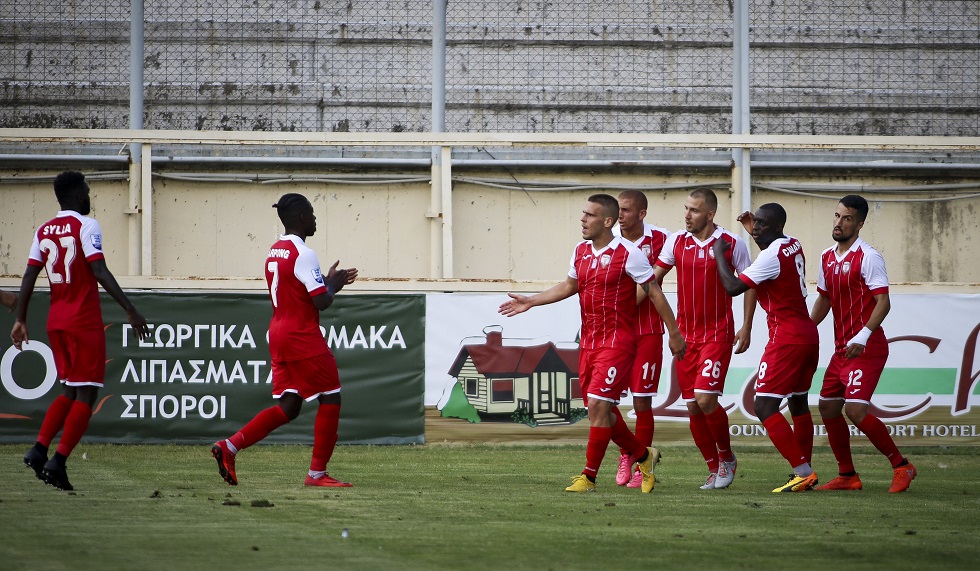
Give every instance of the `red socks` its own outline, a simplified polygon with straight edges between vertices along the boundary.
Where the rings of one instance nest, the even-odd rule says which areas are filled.
[[[64,425],[72,405],[75,401],[63,395],[59,395],[52,403],[49,407],[46,413],[36,441],[43,446],[48,447],[54,438]]]
[[[718,406],[711,414],[704,415],[712,437],[717,448],[718,457],[723,460],[729,460],[732,456],[729,429],[729,419],[726,411],[722,406]]]
[[[612,428],[606,427],[594,427],[590,427],[589,436],[586,453],[586,465],[582,473],[588,477],[595,478],[611,439]]]
[[[704,414],[692,414],[690,417],[690,427],[693,438],[696,445],[706,461],[709,472],[714,473],[718,473],[719,459],[716,443],[709,426],[707,418]]]
[[[310,470],[318,472],[325,471],[337,443],[340,408],[340,404],[320,404],[317,410],[314,427],[314,442]]]
[[[241,429],[228,439],[237,450],[240,451],[260,441],[277,428],[289,422],[289,418],[280,406],[275,405],[260,412]]]
[[[91,408],[88,404],[75,400],[71,406],[64,421],[64,431],[57,448],[56,452],[67,458],[76,446],[87,429],[92,412]]]
[[[839,416],[835,417],[822,419],[827,430],[828,440],[838,464],[839,473],[844,474],[848,474],[855,471],[851,452],[849,439],[850,435],[848,426],[844,416]]]
[[[644,448],[651,447],[654,433],[654,416],[652,408],[642,411],[636,411],[635,434],[636,438]]]
[[[793,432],[802,453],[807,463],[811,463],[814,434],[814,426],[811,414],[808,411],[806,414],[792,417],[793,423]]]
[[[887,429],[883,423],[876,417],[868,413],[862,422],[856,426],[867,436],[869,440],[889,461],[893,468],[898,466],[901,462],[903,458],[893,440],[888,434]]]
[[[794,432],[786,418],[781,414],[777,413],[766,418],[763,424],[767,431],[769,437],[779,452],[790,464],[794,468],[808,462],[804,456],[794,435]]]

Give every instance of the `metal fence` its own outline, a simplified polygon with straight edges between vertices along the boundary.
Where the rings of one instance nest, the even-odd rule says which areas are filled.
[[[751,131],[760,134],[980,136],[980,2],[972,0],[934,2],[813,0],[623,0],[615,2],[596,0],[448,0],[444,31],[438,25],[432,0],[225,0],[156,0],[143,6],[142,88],[136,109],[148,129],[393,132],[432,130],[433,114],[444,114],[446,131],[685,133],[731,132],[736,6],[748,1]],[[141,0],[6,0],[0,8],[0,64],[0,127],[127,128],[130,124],[131,3]],[[434,66],[433,34],[445,39],[445,66]],[[433,85],[445,81],[445,106],[433,109]]]

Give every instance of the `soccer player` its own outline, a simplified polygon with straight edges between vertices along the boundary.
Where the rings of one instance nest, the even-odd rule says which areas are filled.
[[[49,282],[51,299],[47,325],[48,338],[63,391],[48,408],[35,444],[24,456],[24,463],[33,470],[38,478],[60,489],[73,490],[66,471],[66,461],[86,430],[100,389],[104,383],[106,356],[106,343],[98,289],[99,283],[125,311],[132,328],[141,339],[149,336],[147,322],[128,299],[107,267],[102,250],[102,235],[99,223],[90,216],[90,189],[82,173],[67,170],[54,179],[54,190],[61,209],[53,219],[41,225],[34,236],[20,289],[11,339],[19,351],[29,338],[26,320],[30,301],[40,270],[44,268]],[[64,429],[55,454],[49,459],[47,455],[51,440]]]
[[[807,401],[808,393],[818,361],[818,333],[806,307],[805,259],[801,244],[796,238],[783,235],[787,212],[778,203],[767,203],[759,207],[755,214],[745,212],[737,218],[747,228],[762,251],[755,261],[736,277],[723,256],[729,245],[721,240],[713,245],[723,286],[729,295],[735,296],[754,288],[760,305],[767,313],[769,338],[758,369],[755,390],[754,410],[777,449],[793,468],[793,473],[787,483],[772,492],[800,492],[812,489],[819,481],[810,464],[813,442],[813,424]],[[783,399],[787,400],[794,422],[792,428],[779,410]]]
[[[855,470],[850,449],[849,430],[842,412],[866,435],[870,441],[889,461],[894,472],[889,492],[905,492],[917,474],[916,468],[899,451],[882,421],[869,412],[870,399],[878,383],[889,353],[887,341],[881,325],[890,308],[887,274],[883,257],[858,235],[870,210],[867,201],[859,195],[848,195],[841,199],[834,214],[833,239],[837,244],[824,251],[821,256],[817,287],[819,295],[811,312],[811,319],[818,324],[833,310],[835,350],[825,374],[819,402],[819,410],[827,431],[830,444],[838,463],[839,475],[826,484],[818,486],[816,490],[861,490],[863,484]]]
[[[643,295],[638,307],[636,354],[628,381],[633,398],[633,408],[636,415],[635,436],[644,447],[652,446],[655,425],[651,401],[656,396],[663,360],[663,323],[651,299]],[[618,225],[613,228],[613,233],[634,243],[653,265],[656,260],[669,234],[666,230],[645,222],[648,205],[647,195],[637,190],[627,190],[618,195],[619,211]],[[627,450],[621,449],[619,467],[616,476],[617,485],[633,488],[641,487],[642,475],[638,468],[631,473],[632,457]]]
[[[318,400],[311,462],[305,486],[350,487],[350,483],[337,480],[327,474],[327,466],[337,442],[341,395],[341,387],[336,362],[319,329],[319,312],[331,306],[337,292],[357,278],[357,269],[338,269],[339,260],[331,266],[326,276],[322,276],[317,256],[304,242],[316,232],[316,219],[311,203],[302,194],[284,194],[274,206],[286,232],[271,247],[264,267],[273,311],[269,329],[269,341],[272,364],[273,397],[279,404],[263,410],[230,438],[218,441],[210,448],[222,478],[230,485],[238,485],[235,463],[237,453],[263,439],[275,429],[293,420],[299,415],[304,401]]]
[[[685,227],[669,237],[656,263],[655,272],[660,283],[672,267],[677,271],[678,308],[677,321],[687,343],[687,357],[675,364],[682,396],[688,408],[690,429],[695,443],[705,460],[709,473],[701,489],[707,490],[726,488],[734,481],[738,460],[731,449],[728,414],[719,403],[719,397],[723,394],[734,345],[736,354],[744,352],[749,347],[756,300],[752,291],[745,296],[743,326],[735,333],[731,298],[723,289],[717,274],[713,243],[723,241],[732,246],[725,253],[725,260],[740,273],[751,263],[748,249],[743,239],[714,223],[718,198],[709,188],[697,188],[690,193],[685,202]]]
[[[619,205],[616,199],[606,193],[589,196],[581,218],[583,240],[574,248],[566,280],[532,296],[509,293],[510,299],[499,306],[499,312],[508,317],[522,313],[535,306],[557,302],[579,293],[581,315],[579,377],[583,395],[586,399],[590,425],[585,468],[565,490],[569,492],[594,492],[596,476],[610,441],[631,453],[631,465],[636,462],[642,475],[641,492],[650,493],[656,483],[653,470],[661,455],[655,448],[644,447],[629,429],[616,405],[628,382],[629,371],[636,349],[637,283],[652,301],[670,334],[668,343],[672,353],[682,358],[685,347],[669,304],[653,278],[653,269],[645,255],[629,241],[613,235],[612,228],[618,219]]]

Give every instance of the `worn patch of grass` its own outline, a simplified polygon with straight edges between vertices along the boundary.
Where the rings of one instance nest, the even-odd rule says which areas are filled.
[[[668,446],[657,472],[658,486],[651,495],[613,485],[617,451],[609,449],[596,494],[570,494],[562,491],[584,460],[583,446],[442,445],[395,447],[359,446],[338,448],[331,463],[331,474],[356,484],[350,489],[305,488],[302,484],[310,452],[309,446],[256,446],[238,455],[239,487],[228,487],[218,476],[207,446],[130,446],[82,444],[69,462],[69,474],[78,492],[66,493],[40,483],[20,461],[27,446],[0,445],[0,569],[245,569],[325,566],[336,569],[615,569],[647,565],[667,569],[734,568],[853,569],[972,568],[980,556],[976,533],[980,523],[980,500],[975,475],[980,462],[978,447],[906,449],[920,474],[907,494],[887,494],[892,471],[874,449],[857,449],[855,459],[866,488],[861,492],[772,494],[770,489],[786,481],[788,468],[772,447],[741,448],[736,482],[729,490],[700,491],[706,471],[695,447]],[[817,448],[814,463],[824,482],[834,476],[836,466],[828,448]]]

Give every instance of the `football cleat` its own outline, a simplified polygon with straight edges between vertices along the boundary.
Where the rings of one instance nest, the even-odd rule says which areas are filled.
[[[23,459],[24,464],[34,470],[36,477],[40,480],[44,480],[43,472],[44,466],[48,459],[46,455],[35,447],[33,447],[28,450]]]
[[[711,490],[716,488],[716,484],[717,474],[713,473],[709,473],[708,477],[706,479],[704,484],[700,486],[700,489],[705,490]]]
[[[772,493],[803,492],[811,490],[817,485],[818,481],[817,473],[813,472],[808,476],[799,476],[795,474],[791,475],[787,483],[774,489]]]
[[[235,454],[231,453],[223,439],[213,445],[210,452],[217,462],[219,474],[229,485],[236,486],[238,483],[235,465]]]
[[[618,469],[616,475],[616,485],[623,486],[630,482],[633,462],[629,454],[621,454],[620,456]]]
[[[848,490],[862,490],[862,483],[857,473],[852,476],[847,476],[839,475],[825,484],[815,487],[814,490],[823,491]]]
[[[657,448],[651,447],[647,447],[647,459],[637,463],[637,467],[641,474],[642,479],[641,484],[641,493],[650,493],[654,488],[656,484],[656,479],[653,473],[654,469],[661,459],[661,454]]]
[[[641,488],[642,484],[642,474],[639,470],[635,470],[632,476],[626,486],[628,488]]]
[[[53,457],[45,463],[43,468],[42,475],[45,482],[62,490],[71,491],[74,489],[68,479],[65,466],[58,464]]]
[[[715,482],[715,488],[720,489],[727,488],[733,483],[737,467],[737,458],[733,457],[732,461],[721,461],[719,464],[719,470]]]
[[[596,487],[595,483],[589,480],[583,473],[572,478],[572,484],[565,488],[565,492],[595,492]]]
[[[335,479],[326,474],[321,477],[315,478],[307,474],[304,484],[306,486],[329,487],[352,487],[352,483],[343,482]]]
[[[893,479],[890,487],[888,491],[892,493],[902,492],[908,489],[912,481],[917,475],[917,471],[914,465],[909,462],[903,466],[895,467],[893,470]]]

